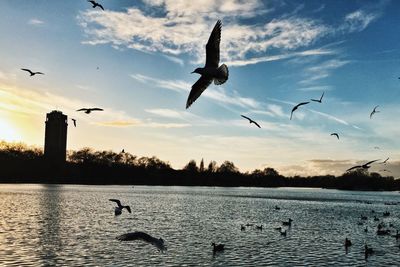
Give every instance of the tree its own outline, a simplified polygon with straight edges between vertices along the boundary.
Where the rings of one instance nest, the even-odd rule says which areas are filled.
[[[204,172],[205,171],[204,162],[203,157],[200,163],[199,170],[200,172]]]
[[[224,173],[238,173],[239,171],[237,167],[235,166],[233,162],[228,161],[224,161],[221,165],[217,170],[217,172]]]
[[[208,164],[207,172],[211,173],[216,172],[218,167],[217,168],[217,164],[216,161],[210,161],[209,166]]]
[[[195,160],[191,159],[193,160],[190,160],[188,164],[183,168],[183,170],[191,172],[198,172],[198,168]]]

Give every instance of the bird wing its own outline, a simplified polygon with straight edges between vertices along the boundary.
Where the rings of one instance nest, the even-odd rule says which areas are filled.
[[[29,72],[31,75],[33,72],[31,70],[23,68],[21,68],[21,70]]]
[[[331,136],[336,136],[337,138],[338,139],[339,139],[339,135],[336,133],[332,133]]]
[[[130,206],[123,206],[129,211],[127,212],[131,213],[131,209]]]
[[[311,101],[320,102],[320,100],[312,99],[310,99]]]
[[[97,4],[97,6],[99,6],[104,12],[104,9],[102,5],[101,4]]]
[[[217,68],[219,64],[220,56],[220,49],[221,29],[221,22],[222,21],[218,20],[215,25],[212,31],[208,41],[206,45],[206,60],[205,67],[213,67]]]
[[[103,109],[99,108],[90,108],[91,111],[103,111]]]
[[[82,108],[77,110],[75,111],[87,111],[89,109],[85,108]]]
[[[114,202],[120,207],[122,207],[120,200],[116,199],[110,199],[108,200]]]
[[[261,126],[256,122],[252,120],[253,123],[259,128],[261,128]]]
[[[346,172],[350,171],[351,170],[362,167],[358,165],[356,166],[354,166],[346,170]]]
[[[378,158],[378,160],[374,160],[367,163],[362,166],[367,166],[379,160]]]
[[[250,121],[251,122],[252,121],[249,117],[242,115],[240,116]]]
[[[89,0],[91,1],[87,1],[93,4],[94,6],[96,3],[96,2],[92,0]]]
[[[211,83],[212,81],[212,79],[201,76],[195,84],[193,85],[187,100],[186,107],[186,109],[190,107],[191,105],[202,93]]]
[[[321,102],[322,100],[322,99],[324,96],[324,91],[320,99]]]
[[[44,73],[40,72],[36,72],[33,74],[40,74],[44,75]]]
[[[299,103],[296,107],[297,107],[308,104],[310,102],[301,102],[303,103]]]

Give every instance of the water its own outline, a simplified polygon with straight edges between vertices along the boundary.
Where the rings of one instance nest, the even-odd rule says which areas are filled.
[[[286,188],[274,189],[182,187],[108,186],[0,185],[0,265],[13,266],[45,265],[55,266],[276,266],[400,266],[400,241],[391,236],[376,236],[377,223],[372,219],[375,214],[387,224],[391,223],[400,230],[400,205],[384,205],[385,201],[400,203],[400,194],[396,192],[357,192],[315,189],[300,189]],[[135,231],[144,231],[156,237],[162,237],[166,242],[168,250],[164,253],[159,252],[155,247],[139,241],[121,242],[115,239],[118,235]],[[121,216],[115,217],[113,213],[114,204],[108,198],[117,198],[131,206],[133,213],[129,214],[124,210]],[[281,236],[275,228],[289,218],[294,219],[286,237]],[[224,252],[213,255],[211,242],[224,243],[226,248]],[[364,245],[366,241],[377,253],[366,260],[364,256]],[[242,232],[239,225],[247,223],[263,224],[263,231],[249,227]],[[343,244],[345,237],[350,238],[354,245],[346,253]],[[368,216],[368,220],[359,226],[361,214]],[[382,213],[387,210],[391,212],[391,216],[383,218]],[[282,208],[278,211],[273,208],[277,205]],[[363,232],[368,225],[368,233]]]

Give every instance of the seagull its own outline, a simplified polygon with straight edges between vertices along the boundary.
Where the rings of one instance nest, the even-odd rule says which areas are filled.
[[[103,109],[99,108],[82,108],[76,111],[85,111],[86,114],[89,114],[93,111],[103,111]]]
[[[216,245],[215,243],[210,244],[213,246],[213,251],[214,253],[219,251],[223,251],[224,249],[224,244],[220,244]]]
[[[250,125],[252,123],[253,123],[259,128],[261,128],[259,124],[255,121],[251,119],[250,118],[243,115],[240,116],[248,120],[249,120]]]
[[[370,114],[370,119],[372,119],[372,116],[376,113],[380,112],[381,111],[376,111],[376,108],[380,107],[378,106],[380,105],[376,106],[375,106],[373,110]]]
[[[224,83],[228,80],[229,73],[228,68],[224,63],[219,67],[220,53],[221,25],[221,22],[222,21],[218,20],[215,25],[212,31],[208,41],[206,45],[206,62],[204,68],[197,68],[191,73],[197,73],[201,75],[201,76],[192,87],[188,97],[186,105],[186,109],[190,107],[192,104],[202,93],[214,80],[214,85],[220,85]]]
[[[360,168],[367,169],[371,167],[369,165],[379,160],[378,158],[378,160],[374,160],[366,163],[362,165],[360,165],[354,166],[346,170],[346,172],[347,172],[354,169]]]
[[[121,153],[125,153],[125,151],[126,150],[122,149]]]
[[[21,68],[21,70],[26,71],[30,73],[30,76],[35,76],[33,75],[39,74],[44,75],[44,73],[40,72],[34,72],[29,69],[23,68]]]
[[[389,156],[387,159],[380,163],[378,164],[387,164],[385,163],[389,160]]]
[[[89,0],[91,1],[87,1],[90,2],[93,6],[91,7],[96,8],[97,6],[100,7],[104,12],[104,9],[102,5],[98,3],[93,0]]]
[[[71,119],[73,122],[75,128],[76,126],[76,119],[72,118]]]
[[[350,246],[352,245],[351,239],[350,241],[346,236],[345,241],[345,245],[346,249]]]
[[[312,101],[322,103],[322,99],[324,95],[324,91],[323,94],[321,96],[319,100],[313,99],[310,100]]]
[[[130,206],[122,206],[120,200],[116,199],[110,199],[108,200],[116,203],[117,203],[118,207],[115,207],[115,215],[117,216],[121,214],[122,213],[122,209],[125,208],[127,209],[130,214],[131,212]]]
[[[294,107],[293,108],[291,112],[290,121],[292,118],[293,112],[299,108],[300,106],[308,104],[310,102],[303,102],[298,104]]]
[[[289,226],[290,227],[293,220],[290,218],[289,217],[288,221],[283,221],[282,224],[284,226]]]
[[[135,232],[129,233],[121,235],[115,238],[120,241],[122,241],[142,240],[142,241],[146,242],[155,246],[161,251],[167,250],[166,249],[166,248],[164,240],[162,238],[158,238],[158,239],[144,232],[137,231]]]
[[[336,133],[331,133],[331,136],[336,136],[338,140],[340,139],[338,134]]]

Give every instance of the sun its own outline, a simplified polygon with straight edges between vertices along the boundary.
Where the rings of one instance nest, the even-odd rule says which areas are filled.
[[[12,124],[2,118],[0,118],[0,140],[9,141],[9,142],[18,140],[19,139],[19,135],[18,133],[12,125]]]

